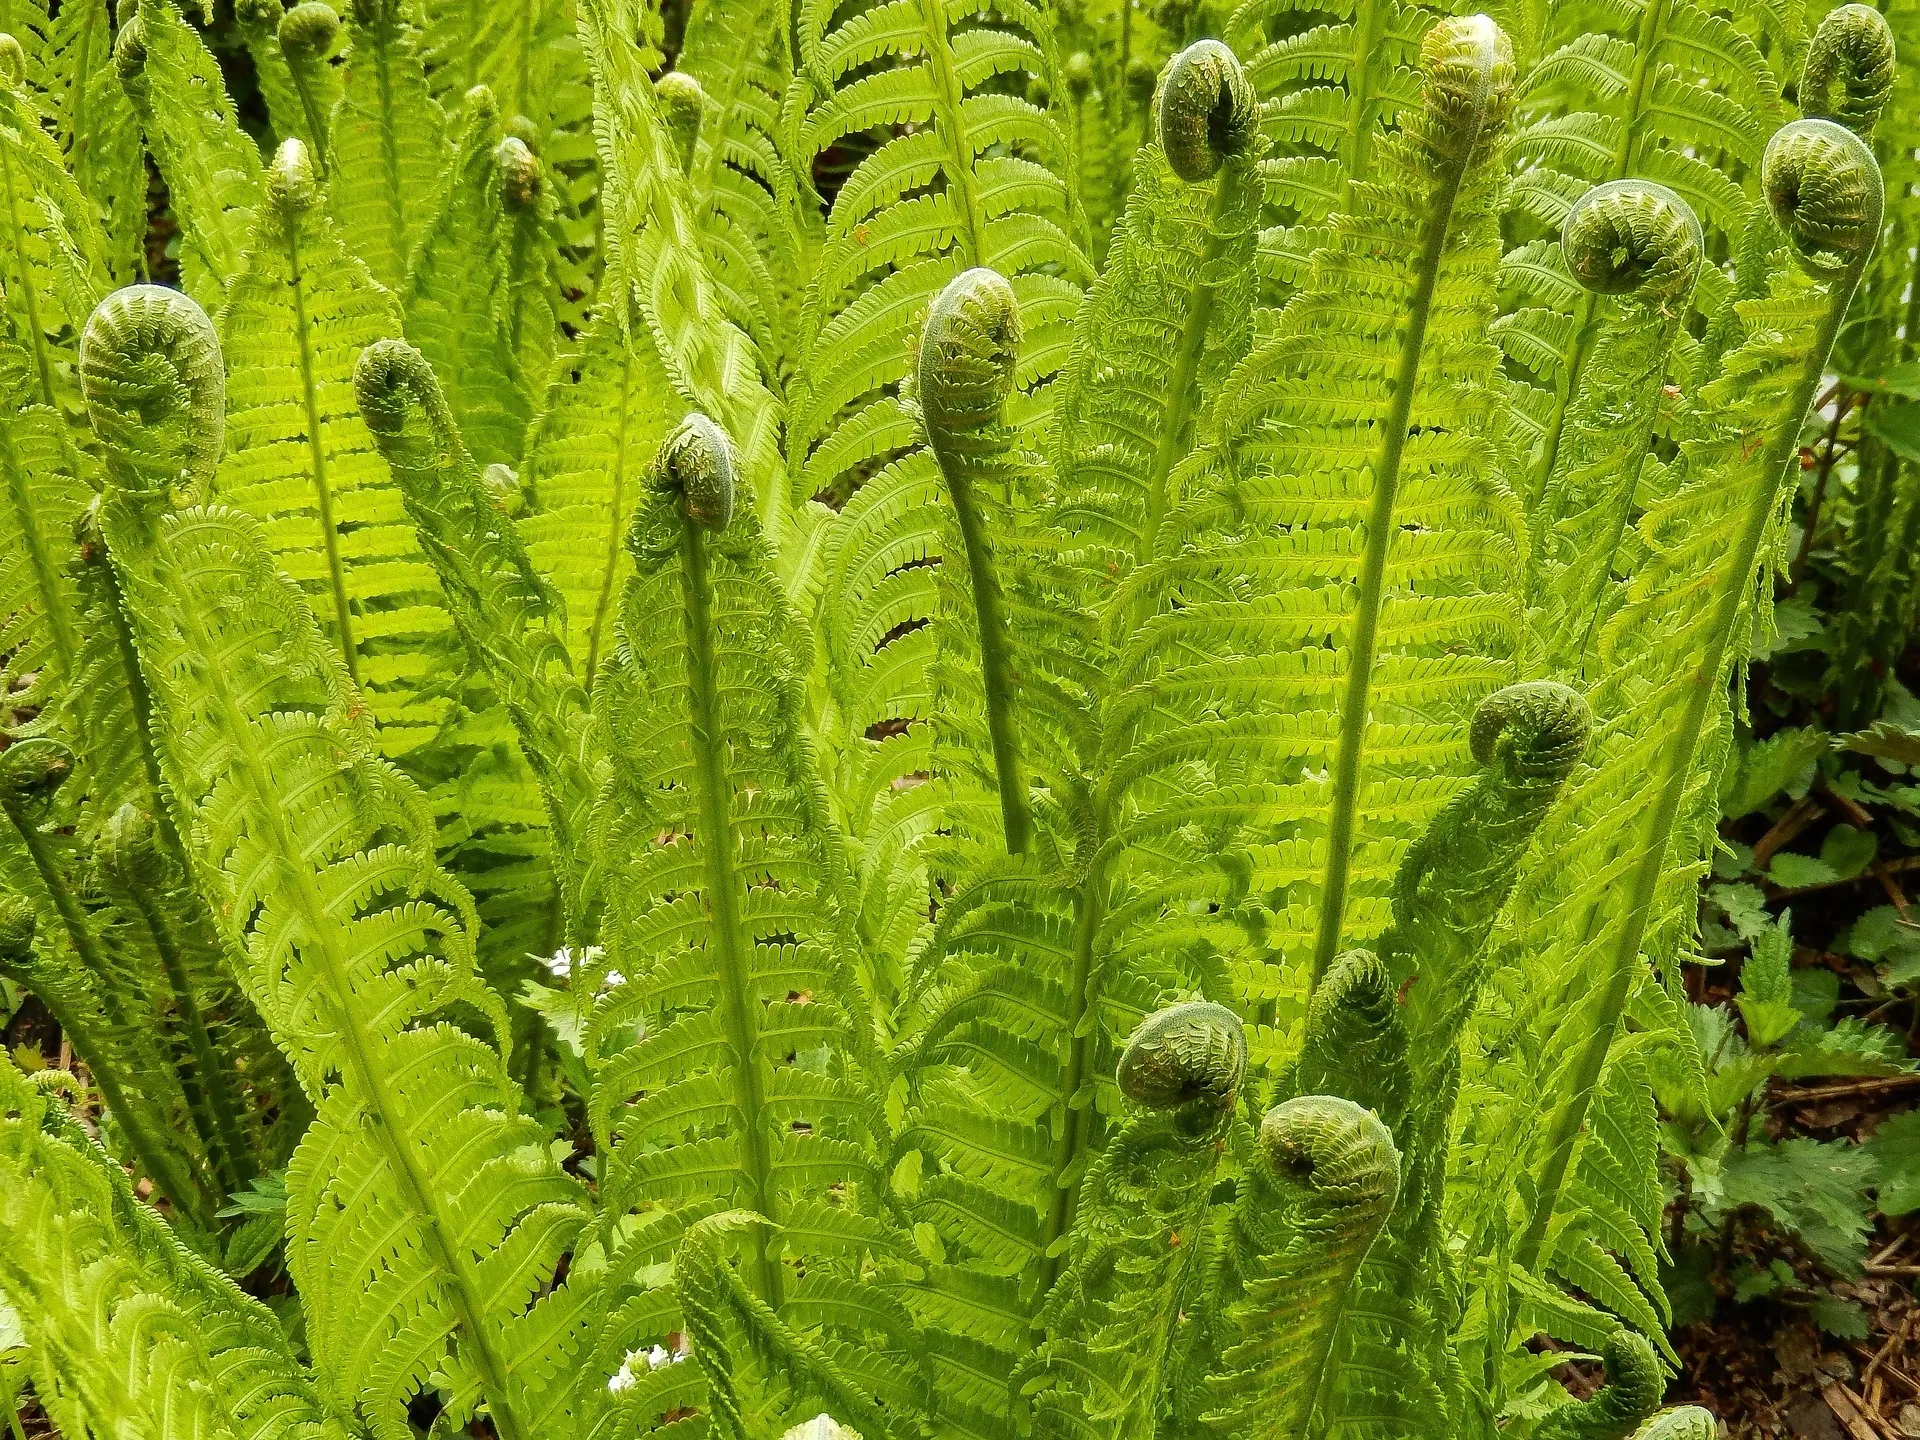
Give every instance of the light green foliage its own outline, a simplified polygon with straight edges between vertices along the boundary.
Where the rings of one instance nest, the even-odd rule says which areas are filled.
[[[410,261],[431,216],[448,161],[443,115],[431,97],[419,53],[419,37],[401,0],[354,0],[345,7],[349,39],[341,99],[330,121],[335,174],[327,190],[328,206],[346,246],[391,293],[403,294]]]
[[[284,4],[251,0],[204,32],[252,61],[266,126],[245,132],[197,23],[175,6],[0,0],[0,339],[1,969],[51,1011],[98,1091],[77,1099],[114,1158],[87,1148],[46,1087],[0,1074],[0,1275],[40,1401],[69,1432],[241,1440],[265,1429],[530,1440],[863,1435],[868,1439],[1697,1440],[1703,1412],[1655,1414],[1669,1351],[1661,1247],[1716,1226],[1771,1226],[1835,1268],[1857,1261],[1867,1192],[1911,1205],[1911,1136],[1895,1127],[1867,1146],[1771,1140],[1753,1119],[1770,1078],[1899,1072],[1885,1032],[1832,1014],[1734,869],[1694,928],[1719,803],[1800,796],[1823,729],[1740,746],[1740,663],[1809,627],[1769,618],[1803,432],[1831,373],[1844,377],[1825,446],[1847,524],[1906,534],[1912,217],[1911,6],[1841,8],[1809,36],[1796,9],[1599,0],[1438,19],[1411,6],[935,0]],[[1673,979],[1694,947],[1748,945],[1735,1008],[1687,1006]],[[1854,744],[1901,765],[1911,740],[1867,684],[1846,702]],[[1604,1357],[1607,1386],[1577,1403],[1548,1374],[1539,1334]],[[1796,863],[1858,870],[1874,851],[1850,829]],[[1870,588],[1911,568],[1859,542],[1846,583]],[[275,1325],[179,1244],[252,1275]],[[1841,642],[1858,654],[1902,631],[1892,600]],[[1663,1212],[1662,1148],[1688,1188]],[[134,116],[159,179],[149,215]],[[1890,952],[1883,920],[1843,943]],[[1896,182],[1890,222],[1868,135]]]
[[[145,143],[167,185],[172,212],[181,234],[181,264],[184,286],[206,309],[218,306],[232,280],[242,272],[257,213],[264,200],[262,167],[257,146],[240,129],[215,60],[171,0],[152,0],[119,30],[113,57],[121,83],[140,118]]]
[[[24,1323],[38,1395],[61,1434],[75,1436],[116,1434],[131,1428],[161,1440],[342,1440],[357,1432],[330,1411],[272,1314],[188,1250],[154,1211],[137,1201],[123,1172],[66,1112],[55,1086],[69,1078],[52,1071],[30,1078],[8,1063],[0,1074],[0,1225],[10,1242],[0,1249],[0,1283]]]

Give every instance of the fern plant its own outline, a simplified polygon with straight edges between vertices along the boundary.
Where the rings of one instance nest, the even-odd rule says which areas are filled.
[[[0,1073],[0,1297],[20,1317],[33,1395],[65,1433],[768,1437],[1630,1437],[1710,1435],[1704,1411],[1660,1408],[1669,1374],[1653,1097],[1704,1073],[1677,989],[1747,653],[1767,624],[1792,466],[1858,293],[1872,347],[1900,350],[1911,196],[1887,195],[1869,143],[1900,25],[1850,5],[1804,36],[1796,12],[1669,1],[1458,17],[1398,4],[1115,7],[550,0],[509,9],[394,0],[242,4],[224,63],[174,0],[36,5],[0,6],[0,379],[13,417],[0,435],[0,961],[72,1042],[73,1074]],[[1606,1385],[1576,1402],[1528,1343],[1543,1333],[1602,1362]],[[260,103],[235,104],[221,78],[243,53]]]

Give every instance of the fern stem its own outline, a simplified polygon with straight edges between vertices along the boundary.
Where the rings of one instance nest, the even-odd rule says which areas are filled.
[[[1714,603],[1711,642],[1687,673],[1687,705],[1667,745],[1658,798],[1642,831],[1640,860],[1634,871],[1628,908],[1592,1011],[1597,1017],[1575,1062],[1569,1083],[1558,1090],[1565,1098],[1548,1132],[1546,1161],[1529,1225],[1515,1256],[1522,1270],[1536,1270],[1567,1173],[1627,1001],[1679,812],[1693,771],[1697,747],[1711,703],[1724,687],[1723,673],[1739,617],[1753,584],[1755,566],[1782,486],[1797,459],[1801,427],[1823,381],[1826,363],[1852,297],[1870,261],[1879,230],[1882,195],[1880,178],[1870,152],[1848,132],[1822,121],[1802,121],[1778,133],[1773,144],[1802,127],[1819,126],[1848,137],[1859,150],[1855,162],[1871,176],[1870,221],[1858,225],[1866,243],[1858,243],[1853,258],[1830,282],[1827,306],[1802,365],[1786,420],[1768,441],[1762,473],[1776,477],[1773,484],[1755,492]]]
[[[583,669],[583,688],[591,694],[615,593],[615,580],[624,531],[625,492],[628,479],[631,411],[632,355],[629,347],[621,346],[620,402],[615,432],[615,452],[611,475],[612,491],[607,518],[607,534],[600,579]]]
[[[366,31],[368,36],[378,34],[378,42],[372,46],[380,114],[379,134],[389,240],[398,275],[378,277],[391,285],[404,283],[409,263],[406,214],[407,204],[399,154],[391,43],[396,20],[384,17]]]
[[[926,53],[934,78],[936,128],[951,152],[945,178],[958,191],[961,203],[956,207],[963,228],[956,234],[963,266],[986,264],[985,219],[980,206],[969,141],[960,114],[965,95],[954,66],[945,0],[921,0],[921,16],[926,39]]]
[[[1449,148],[1427,201],[1416,282],[1409,304],[1389,412],[1382,423],[1383,439],[1371,468],[1373,485],[1362,567],[1357,590],[1355,628],[1347,649],[1349,669],[1342,708],[1327,839],[1328,850],[1312,969],[1312,984],[1317,985],[1339,952],[1360,786],[1360,772],[1387,557],[1393,541],[1393,518],[1400,469],[1441,262],[1455,208],[1486,119],[1492,87],[1491,68],[1476,73],[1471,133],[1446,136]]]
[[[717,949],[722,979],[722,1011],[735,1061],[733,1073],[742,1120],[741,1145],[753,1209],[778,1226],[766,1132],[765,1097],[761,1081],[751,962],[738,902],[741,883],[733,865],[731,792],[722,726],[705,528],[692,514],[681,514],[682,580],[690,703],[690,729],[703,833],[694,842],[704,853],[708,903],[713,915],[712,942]],[[755,1291],[775,1310],[782,1304],[780,1275],[763,1242],[754,1251]]]
[[[1041,1294],[1049,1293],[1066,1264],[1065,1249],[1057,1244],[1071,1230],[1077,1206],[1084,1162],[1095,1130],[1092,1103],[1076,1105],[1076,1100],[1089,1077],[1093,1038],[1085,1023],[1095,948],[1107,908],[1109,891],[1106,870],[1107,851],[1103,847],[1095,856],[1077,893],[1072,970],[1068,980],[1065,1032],[1069,1037],[1068,1058],[1062,1086],[1062,1116],[1059,1130],[1054,1138],[1050,1166],[1054,1192],[1045,1239]]]
[[[294,310],[300,374],[312,479],[320,529],[324,543],[339,644],[347,673],[356,684],[360,683],[355,631],[335,514],[315,372],[311,324],[308,318],[305,279],[301,261],[299,209],[313,202],[310,178],[300,186],[301,155],[295,151],[298,140],[285,143],[274,167],[276,178],[288,176],[286,189],[274,185],[271,198],[282,207],[291,299]]]
[[[186,971],[177,937],[143,885],[129,885],[126,892],[152,939],[170,988],[193,1063],[182,1067],[181,1083],[212,1163],[227,1194],[239,1190],[254,1174],[251,1151],[238,1125],[243,1103],[232,1083],[232,1075],[213,1043],[210,1030]]]
[[[4,455],[9,506],[32,568],[35,587],[48,623],[62,675],[71,673],[78,645],[66,597],[59,584],[59,576],[41,528],[26,470],[13,444],[11,430],[0,431],[0,455]],[[56,427],[66,424],[57,411],[52,422]]]

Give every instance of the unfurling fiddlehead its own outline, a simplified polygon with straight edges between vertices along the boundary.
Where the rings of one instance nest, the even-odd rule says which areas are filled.
[[[1269,1111],[1259,1128],[1259,1162],[1248,1165],[1235,1215],[1235,1244],[1241,1255],[1238,1293],[1221,1320],[1223,1345],[1208,1382],[1213,1409],[1206,1418],[1230,1434],[1276,1439],[1304,1434],[1322,1389],[1362,1263],[1393,1210],[1400,1183],[1401,1157],[1386,1126],[1372,1112],[1346,1099],[1311,1094],[1288,1100]]]
[[[1534,1432],[1534,1440],[1625,1440],[1657,1408],[1665,1390],[1666,1378],[1651,1344],[1644,1337],[1623,1328],[1607,1340],[1602,1352],[1607,1384],[1589,1399],[1572,1404],[1550,1414]]]
[[[519,532],[505,514],[488,476],[497,468],[511,489],[513,473],[502,464],[483,475],[467,450],[434,373],[418,350],[403,341],[386,339],[367,346],[356,363],[354,381],[359,411],[394,477],[421,544],[437,572],[456,626],[473,662],[485,671],[512,719],[546,802],[563,893],[569,943],[582,943],[591,935],[593,904],[584,886],[589,867],[578,847],[598,785],[584,732],[586,697],[571,674],[559,598],[534,569]]]
[[[928,440],[946,481],[964,551],[976,622],[988,728],[1008,853],[1022,854],[1028,849],[1031,820],[1014,709],[1012,639],[1005,612],[1005,600],[989,536],[988,499],[980,487],[1012,478],[1007,459],[1015,441],[1002,413],[1012,388],[1022,330],[1017,300],[1009,282],[995,271],[975,267],[951,280],[933,301],[919,345],[915,389]]]
[[[1187,1002],[1159,1011],[1139,1024],[1118,1065],[1121,1092],[1146,1110],[1127,1119],[1086,1174],[1070,1233],[1070,1261],[1049,1295],[1041,1326],[1047,1338],[1014,1379],[1033,1416],[1032,1433],[1041,1440],[1086,1435],[1090,1421],[1114,1440],[1146,1440],[1154,1434],[1180,1310],[1180,1300],[1203,1242],[1212,1186],[1248,1058],[1243,1026],[1232,1012],[1209,1002]]]
[[[1259,105],[1237,57],[1221,42],[1206,38],[1188,47],[1170,62],[1162,80],[1156,110],[1157,136],[1172,169],[1183,180],[1195,182],[1211,178],[1229,157],[1244,155],[1252,148],[1258,135]]]
[[[1769,141],[1762,162],[1762,185],[1772,211],[1805,269],[1821,277],[1862,269],[1879,236],[1885,186],[1871,151],[1858,135],[1831,120],[1805,119],[1783,126]]]
[[[0,85],[12,87],[20,84],[25,74],[25,53],[17,39],[10,34],[0,33]]]
[[[218,338],[203,309],[183,293],[151,285],[134,285],[109,295],[90,315],[80,341],[79,370],[89,418],[106,451],[108,470],[115,485],[129,495],[167,500],[170,487],[198,488],[210,481],[221,452],[224,424],[225,378]]]
[[[1150,1015],[1135,1031],[1118,1062],[1118,1088],[1132,1101],[1155,1110],[1174,1110],[1201,1102],[1217,1109],[1230,1108],[1246,1072],[1247,1052],[1243,1027],[1235,1014],[1216,1003],[1197,1001],[1176,1005]]]
[[[1661,398],[1671,348],[1685,319],[1704,254],[1704,238],[1697,218],[1683,199],[1664,187],[1637,179],[1595,186],[1574,204],[1562,228],[1562,252],[1570,272],[1590,293],[1623,297],[1601,327],[1559,429],[1550,437],[1544,498],[1537,509],[1529,590],[1549,673],[1573,677],[1583,672],[1594,635],[1604,618],[1617,550],[1628,524]]]
[[[690,74],[675,70],[662,75],[654,84],[655,98],[681,168],[684,173],[692,166],[705,113],[706,95],[698,80]]]
[[[524,140],[515,135],[507,135],[496,145],[494,156],[500,178],[501,194],[506,205],[517,211],[532,210],[538,206],[545,185],[544,168]]]
[[[652,479],[657,489],[679,492],[685,514],[705,529],[719,533],[728,527],[735,507],[737,482],[733,448],[725,432],[707,416],[696,411],[688,415],[662,445],[652,465]]]
[[[1690,207],[1667,187],[1640,180],[1621,180],[1595,186],[1574,203],[1562,227],[1562,248],[1569,270],[1585,288],[1604,295],[1632,295],[1650,304],[1670,304],[1692,292],[1704,252],[1703,232]]]
[[[1832,10],[1820,21],[1804,62],[1798,97],[1804,115],[1831,119],[1863,138],[1869,138],[1895,84],[1895,42],[1887,20],[1869,4],[1849,3]]]
[[[1385,965],[1370,951],[1354,950],[1339,956],[1310,999],[1301,1053],[1277,1081],[1276,1098],[1319,1094],[1336,1096],[1365,1106],[1400,1137],[1412,1099],[1407,1037],[1393,980]]]
[[[327,64],[327,58],[341,30],[341,20],[333,8],[319,0],[303,0],[279,18],[278,42],[288,68],[314,147],[314,166],[323,181],[327,176],[329,143],[327,106],[322,104],[322,70]]]

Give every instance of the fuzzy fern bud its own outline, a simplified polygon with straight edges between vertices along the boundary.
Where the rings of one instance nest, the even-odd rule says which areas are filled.
[[[95,849],[95,860],[107,876],[125,888],[145,890],[160,882],[166,873],[165,860],[159,847],[157,831],[152,815],[127,802],[118,808],[102,828]]]
[[[144,283],[117,290],[96,307],[83,329],[79,352],[79,372],[90,424],[107,450],[109,474],[118,487],[137,494],[162,494],[172,485],[198,486],[210,480],[220,455],[224,428],[225,378],[218,336],[205,313],[188,295]]]
[[[1116,1070],[1119,1088],[1130,1100],[1153,1109],[1168,1110],[1199,1104],[1222,1109],[1231,1108],[1248,1064],[1243,1024],[1229,1009],[1210,1002],[1187,1002],[1162,1009],[1141,1022],[1126,1046]]]
[[[1384,1123],[1366,1107],[1336,1096],[1310,1095],[1288,1100],[1266,1113],[1259,1130],[1259,1150],[1283,1191],[1291,1191],[1306,1211],[1333,1211],[1376,1227],[1392,1209],[1400,1181],[1400,1156]]]
[[[1768,143],[1762,162],[1762,186],[1775,218],[1786,233],[1804,268],[1815,274],[1832,274],[1864,261],[1878,239],[1884,194],[1880,170],[1868,146],[1856,134],[1829,119],[1801,119],[1779,129]]]
[[[143,21],[137,13],[122,24],[113,46],[113,57],[116,73],[122,84],[137,101],[144,91],[147,54]]]
[[[669,71],[655,82],[655,96],[683,173],[691,167],[705,113],[706,98],[704,90],[696,78],[682,71]]]
[[[1161,83],[1155,114],[1157,139],[1177,177],[1193,183],[1212,177],[1229,157],[1243,156],[1253,148],[1258,134],[1258,103],[1240,62],[1228,47],[1216,40],[1203,38],[1170,60]]]
[[[281,16],[278,26],[278,37],[282,51],[291,62],[309,61],[325,56],[333,45],[340,31],[341,21],[336,11],[322,0],[304,0]]]
[[[690,413],[663,444],[652,465],[651,478],[658,489],[680,493],[685,513],[710,531],[725,531],[731,520],[736,497],[736,472],[732,445],[723,429],[701,412]]]
[[[234,19],[243,30],[256,31],[264,29],[276,29],[285,12],[282,0],[234,0]]]
[[[1442,147],[1454,150],[1469,149],[1504,123],[1512,102],[1516,71],[1511,42],[1502,28],[1486,15],[1444,18],[1429,29],[1422,43],[1423,100],[1428,117],[1439,124],[1436,139]]]
[[[488,465],[482,473],[481,482],[493,504],[505,517],[512,518],[524,509],[525,497],[518,475],[512,467],[499,461]]]
[[[1633,294],[1655,304],[1691,293],[1705,252],[1701,225],[1688,203],[1666,187],[1642,180],[1622,180],[1599,185],[1583,194],[1570,210],[1562,228],[1562,250],[1572,275],[1588,290],[1609,295]]]
[[[1485,766],[1500,766],[1511,783],[1557,785],[1569,775],[1586,750],[1591,731],[1591,714],[1583,697],[1568,686],[1555,681],[1531,681],[1509,685],[1489,696],[1475,711],[1470,730],[1470,749],[1476,761]]]
[[[1591,1399],[1561,1408],[1548,1416],[1534,1432],[1535,1440],[1620,1440],[1659,1406],[1667,1380],[1651,1344],[1639,1334],[1622,1328],[1609,1337],[1602,1350],[1607,1382]]]
[[[1062,74],[1069,92],[1076,100],[1083,100],[1091,92],[1095,77],[1095,68],[1091,55],[1085,51],[1075,51],[1065,61],[1062,68]]]
[[[37,813],[67,779],[73,769],[73,754],[65,745],[48,737],[40,736],[17,741],[0,752],[0,804],[9,812]]]
[[[315,172],[311,151],[304,141],[296,137],[288,137],[278,148],[266,176],[266,188],[269,199],[291,221],[311,208],[320,198],[320,187]]]
[[[931,304],[919,349],[915,390],[933,448],[962,454],[978,449],[986,431],[997,428],[1003,405],[1011,391],[1022,330],[1017,301],[1009,281],[991,269],[974,268],[951,280]]]
[[[31,960],[33,943],[37,932],[37,915],[31,903],[19,895],[9,892],[0,892],[0,967],[17,969]]]
[[[1820,22],[1805,59],[1798,97],[1803,114],[1831,119],[1863,138],[1869,137],[1892,92],[1895,75],[1895,43],[1887,20],[1869,4],[1849,3],[1832,10]]]
[[[0,85],[16,87],[21,83],[25,70],[25,59],[24,50],[12,34],[0,33]]]
[[[527,211],[537,208],[544,189],[544,173],[542,165],[526,142],[516,136],[508,135],[494,149],[494,159],[500,178],[500,192],[506,207],[516,211]]]

